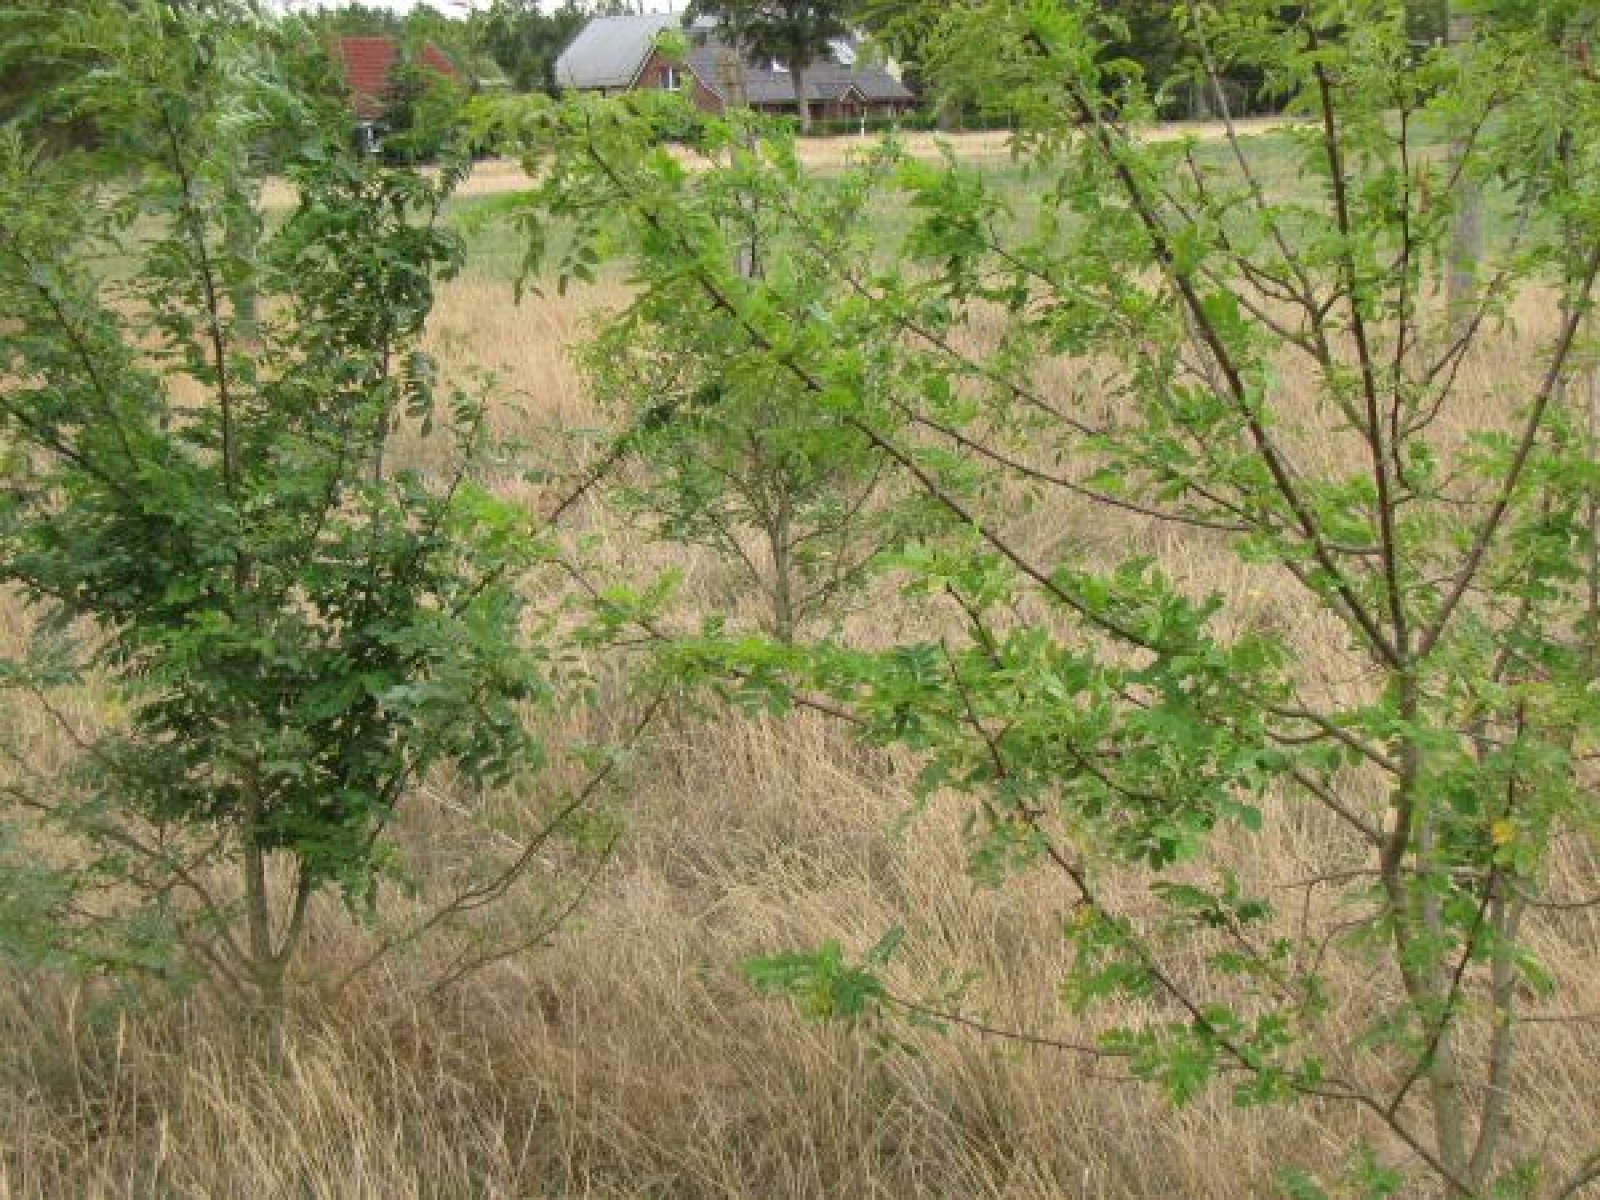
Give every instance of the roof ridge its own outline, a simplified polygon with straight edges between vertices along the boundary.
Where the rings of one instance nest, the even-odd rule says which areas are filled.
[[[620,92],[635,87],[654,50],[653,34],[681,22],[681,14],[624,14],[590,19],[556,59],[556,82],[563,87]],[[851,62],[831,49],[833,43],[845,43],[853,50],[859,43],[853,36],[830,40],[830,52],[815,63],[806,78],[808,100],[829,100],[842,94],[846,87],[853,84],[866,100],[888,102],[913,100],[915,95],[878,62],[851,54]],[[690,29],[710,36],[692,38],[686,65],[706,89],[720,96],[708,56],[722,53],[732,43],[721,35],[716,21],[705,20]],[[778,77],[762,62],[750,62],[745,54],[752,101],[759,103],[793,99],[787,72]]]

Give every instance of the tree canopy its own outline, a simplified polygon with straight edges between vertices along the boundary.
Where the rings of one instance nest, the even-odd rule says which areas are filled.
[[[570,0],[553,12],[545,12],[535,0],[497,0],[494,5],[479,17],[483,47],[494,59],[518,91],[555,91],[554,64],[559,54],[587,19],[584,9]]]
[[[853,0],[693,0],[684,16],[686,22],[705,17],[716,19],[730,38],[755,57],[769,58],[786,67],[791,76],[802,130],[810,130],[811,120],[805,89],[805,73],[812,65],[828,55],[831,40],[848,35],[855,10]]]

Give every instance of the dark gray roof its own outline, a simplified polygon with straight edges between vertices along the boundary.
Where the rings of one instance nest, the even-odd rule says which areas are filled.
[[[854,59],[854,45],[836,46],[830,59],[814,62],[804,73],[803,80],[808,101],[837,101],[854,89],[867,102],[909,101],[915,98],[913,93],[881,65],[857,60],[847,65],[840,58]],[[778,64],[743,58],[743,82],[747,103],[758,106],[794,102],[794,89],[791,75]],[[712,33],[692,40],[687,65],[707,88],[720,95],[725,91],[727,48]]]
[[[649,57],[656,38],[664,31],[681,28],[682,17],[674,13],[592,18],[557,59],[554,73],[559,86],[581,90],[625,88],[632,84]],[[856,61],[854,44],[837,42],[831,58],[813,63],[803,76],[809,101],[839,100],[854,89],[866,102],[911,101],[915,95],[879,64]],[[702,21],[693,29],[687,65],[704,86],[721,96],[724,91],[729,51],[716,37],[714,24]],[[742,62],[746,100],[753,105],[793,103],[794,91],[790,75],[769,62],[746,59]]]

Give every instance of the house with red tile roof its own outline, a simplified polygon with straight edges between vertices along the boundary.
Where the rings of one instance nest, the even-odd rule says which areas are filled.
[[[340,69],[349,94],[350,105],[357,121],[357,136],[363,150],[374,153],[379,147],[385,118],[395,97],[395,72],[404,61],[402,49],[396,38],[381,35],[363,36],[340,36],[332,47],[334,59]],[[460,80],[459,71],[436,45],[425,42],[414,58],[417,64],[447,79]]]

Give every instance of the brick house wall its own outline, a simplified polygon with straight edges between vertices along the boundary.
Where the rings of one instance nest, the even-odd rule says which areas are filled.
[[[723,103],[716,94],[704,86],[687,66],[679,65],[675,67],[657,50],[652,53],[639,73],[632,90],[646,90],[663,89],[667,80],[669,71],[676,71],[680,88],[692,88],[690,98],[695,107],[702,112],[720,114],[723,110]]]

